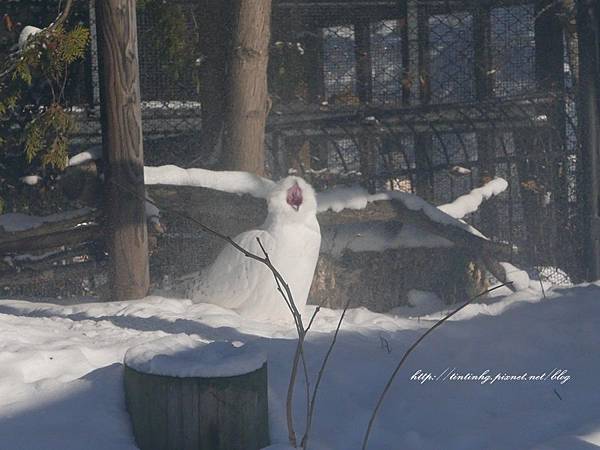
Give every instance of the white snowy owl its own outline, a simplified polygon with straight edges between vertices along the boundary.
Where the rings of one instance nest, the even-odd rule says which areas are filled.
[[[273,264],[290,286],[296,304],[301,314],[306,303],[319,253],[321,238],[319,225],[316,217],[317,203],[313,188],[299,177],[291,176],[276,183],[267,198],[268,206],[268,216],[260,228],[245,232],[234,238],[237,243],[252,253],[263,256],[257,238],[261,241]],[[243,316],[263,320],[274,320],[291,319],[291,314],[276,286],[272,272],[263,264],[247,257],[228,244],[218,256],[214,263],[189,285],[186,296],[195,302],[210,303],[235,310]]]

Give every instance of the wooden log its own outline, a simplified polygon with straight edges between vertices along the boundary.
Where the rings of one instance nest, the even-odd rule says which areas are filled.
[[[65,195],[69,200],[74,201],[87,206],[96,207],[101,201],[101,188],[102,184],[98,175],[98,170],[96,161],[90,160],[75,166],[67,167],[60,180],[60,185]]]
[[[102,128],[104,161],[107,167],[105,206],[107,221],[107,249],[110,260],[109,273],[111,300],[125,300],[141,298],[147,294],[149,287],[148,243],[144,199],[144,166],[142,134],[135,0],[106,0],[96,3],[97,21],[101,67]]]
[[[477,252],[485,252],[501,256],[508,256],[515,251],[510,245],[487,240],[471,233],[463,228],[454,225],[438,223],[430,219],[423,211],[409,209],[400,201],[379,200],[368,204],[364,209],[358,210],[346,209],[339,212],[326,211],[318,214],[318,219],[321,226],[326,226],[347,223],[370,222],[376,221],[395,222],[414,225],[421,230],[447,239],[456,245]]]
[[[76,211],[74,216],[63,220],[54,220],[45,222],[38,226],[19,231],[8,232],[4,231],[0,232],[0,245],[10,242],[24,240],[28,238],[33,238],[54,233],[68,230],[73,228],[80,224],[94,222],[97,220],[100,215],[100,211],[91,211],[87,209],[83,209]]]
[[[0,242],[0,254],[34,251],[54,248],[59,247],[67,247],[80,244],[101,238],[102,234],[100,227],[96,224],[63,230],[45,234],[32,235],[21,238]]]
[[[136,444],[143,450],[258,450],[269,445],[267,383],[267,365],[264,359],[258,360],[252,356],[254,362],[245,368],[249,372],[230,376],[219,376],[219,362],[212,353],[205,363],[211,366],[205,376],[197,376],[197,364],[203,364],[203,351],[187,345],[176,351],[182,338],[175,336],[166,338],[160,342],[169,340],[168,347],[163,354],[159,345],[156,353],[145,344],[129,350],[125,358],[124,381],[127,410],[131,416]],[[228,351],[227,357],[229,368],[222,373],[226,374],[239,357]],[[200,344],[205,348],[231,346],[227,343]],[[180,367],[174,371],[178,376],[169,372],[173,365]],[[131,356],[140,347],[144,347],[137,355]],[[184,355],[178,360],[178,350]],[[140,361],[140,352],[142,359],[148,357],[146,361]],[[191,338],[183,338],[187,343]]]
[[[373,311],[386,312],[396,307],[408,305],[409,291],[414,290],[433,292],[447,304],[460,303],[485,291],[488,287],[486,278],[479,273],[477,265],[468,258],[462,250],[455,247],[443,248],[416,247],[410,248],[389,249],[382,252],[345,250],[341,255],[333,255],[323,252],[319,257],[309,297],[309,303],[331,308],[338,309],[343,308],[348,298],[353,297],[352,307],[365,307]]]

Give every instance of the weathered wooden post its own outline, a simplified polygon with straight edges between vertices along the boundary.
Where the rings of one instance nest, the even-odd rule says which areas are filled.
[[[105,0],[96,2],[97,27],[98,31],[103,147],[106,177],[105,207],[107,223],[106,241],[110,264],[109,271],[110,295],[113,300],[139,299],[146,295],[149,287],[149,275],[147,233],[144,208],[144,183],[143,168],[144,164],[142,134],[135,0]]]
[[[227,342],[215,342],[208,344],[194,340],[186,335],[174,335],[132,348],[126,353],[124,373],[126,405],[131,417],[136,443],[143,450],[259,450],[269,444],[266,356],[253,343],[237,347]]]

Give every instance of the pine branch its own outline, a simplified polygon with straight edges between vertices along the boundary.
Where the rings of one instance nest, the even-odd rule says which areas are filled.
[[[75,0],[67,0],[65,6],[53,22],[48,26],[40,31],[38,34],[42,34],[50,33],[55,30],[59,27],[62,26],[69,16],[70,14]],[[10,54],[7,59],[13,62],[4,71],[0,73],[0,80],[1,80],[8,75],[13,73],[17,67],[19,59],[22,55],[23,51],[26,47],[21,48],[16,51]]]

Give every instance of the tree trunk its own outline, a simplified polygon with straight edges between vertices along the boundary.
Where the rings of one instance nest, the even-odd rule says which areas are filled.
[[[111,300],[122,300],[142,298],[146,295],[149,287],[149,275],[147,233],[144,206],[143,144],[142,136],[135,0],[104,0],[96,3],[100,61],[100,79],[102,114],[103,149],[106,168],[106,189],[105,204],[107,223],[107,248],[109,255],[109,279]]]
[[[264,145],[265,125],[268,109],[267,71],[270,34],[271,0],[257,0],[251,1],[233,0],[232,5],[233,17],[232,24],[233,34],[229,62],[228,93],[224,134],[224,163],[226,168],[251,172],[263,176],[265,167],[265,149]]]

